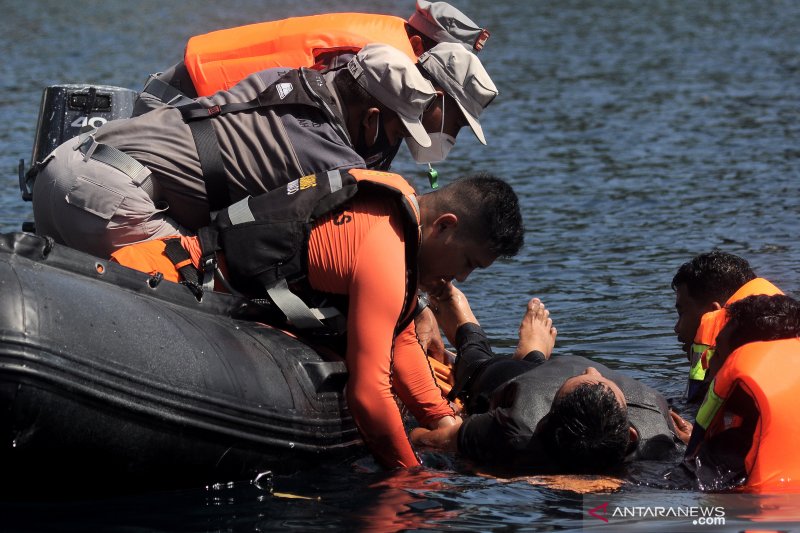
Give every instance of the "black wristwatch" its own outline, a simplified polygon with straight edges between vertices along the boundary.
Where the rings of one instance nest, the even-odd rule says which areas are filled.
[[[429,301],[427,295],[423,293],[418,293],[417,305],[413,314],[414,318],[420,315],[424,309],[429,306]]]

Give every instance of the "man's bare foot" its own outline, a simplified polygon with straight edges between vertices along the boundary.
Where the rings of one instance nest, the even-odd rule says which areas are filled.
[[[538,298],[533,298],[528,303],[526,312],[522,319],[519,329],[519,342],[513,357],[515,359],[522,359],[532,351],[537,350],[543,353],[545,358],[549,358],[553,350],[558,330],[552,326],[552,321],[549,316],[549,312]]]

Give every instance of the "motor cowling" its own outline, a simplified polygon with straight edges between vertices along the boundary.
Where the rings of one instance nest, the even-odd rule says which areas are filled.
[[[85,126],[96,128],[111,120],[129,118],[132,114],[134,102],[137,96],[136,91],[116,86],[77,84],[50,85],[43,90],[31,159],[31,168],[25,173],[24,160],[20,160],[19,172],[20,186],[23,200],[30,201],[32,197],[32,190],[36,164],[43,161],[55,148],[67,140],[78,135]]]

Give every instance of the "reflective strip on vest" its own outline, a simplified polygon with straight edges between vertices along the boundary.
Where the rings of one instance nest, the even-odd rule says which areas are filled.
[[[714,351],[714,348],[703,344],[693,344],[691,350],[692,350],[691,365],[689,376],[689,379],[700,381],[704,380],[708,366],[708,363],[713,355]]]
[[[249,196],[229,206],[227,210],[231,223],[235,225],[250,222],[254,222],[255,218],[249,206]]]
[[[342,186],[342,182],[341,175],[340,171],[336,170],[331,170],[327,172],[327,176],[329,183],[331,193],[341,190]]]
[[[718,412],[724,401],[724,398],[720,397],[714,390],[715,383],[713,381],[704,400],[698,411],[696,418],[696,423],[704,429],[708,429],[708,427]]]

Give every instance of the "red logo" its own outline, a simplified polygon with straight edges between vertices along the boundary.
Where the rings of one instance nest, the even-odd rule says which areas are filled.
[[[475,52],[479,52],[484,46],[490,35],[489,30],[483,29],[478,36],[473,46],[475,51]]]
[[[606,502],[594,508],[589,510],[588,513],[591,517],[597,518],[607,523],[610,521],[606,518],[607,508],[610,503]]]

